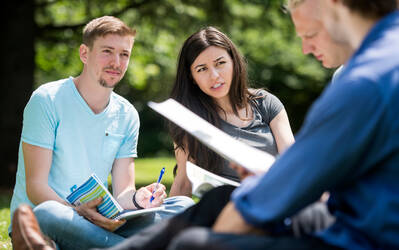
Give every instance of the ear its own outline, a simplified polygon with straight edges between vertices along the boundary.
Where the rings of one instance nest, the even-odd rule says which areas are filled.
[[[85,63],[86,65],[88,58],[88,54],[90,49],[87,45],[83,44],[81,44],[79,48],[79,54],[80,58],[84,65]]]

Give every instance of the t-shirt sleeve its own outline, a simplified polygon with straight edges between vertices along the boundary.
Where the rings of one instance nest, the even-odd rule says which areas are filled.
[[[269,123],[273,120],[276,115],[280,113],[280,111],[284,109],[284,106],[280,100],[274,95],[265,91],[261,91],[263,97],[262,98],[260,104],[260,113],[261,111],[263,117],[267,123]]]
[[[56,114],[50,98],[47,94],[40,91],[35,91],[32,95],[24,110],[23,119],[23,125],[21,138],[23,142],[33,145],[53,150],[55,140],[57,123]]]
[[[131,110],[127,116],[129,120],[128,125],[126,129],[126,135],[118,152],[116,158],[120,158],[137,157],[137,146],[139,133],[139,129],[140,125],[139,116],[136,110],[132,106]]]

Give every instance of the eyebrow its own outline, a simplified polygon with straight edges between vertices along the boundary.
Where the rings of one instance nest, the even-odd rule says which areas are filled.
[[[224,56],[220,56],[220,57],[214,60],[213,62],[217,62],[224,58]],[[199,67],[205,66],[205,64],[200,64],[196,66],[193,68],[195,69]]]
[[[99,47],[102,48],[106,48],[110,49],[115,50],[115,48],[111,46],[105,45]],[[123,52],[126,52],[130,53],[130,51],[125,49],[124,48]]]

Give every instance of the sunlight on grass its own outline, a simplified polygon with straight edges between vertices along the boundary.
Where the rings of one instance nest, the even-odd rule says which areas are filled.
[[[175,164],[175,158],[163,158],[135,159],[136,171],[136,185],[138,189],[141,186],[150,184],[157,181],[159,173],[163,166],[166,170],[162,182],[168,189],[168,192],[173,180],[173,168]],[[9,207],[11,196],[11,192],[5,192],[0,194],[0,249],[12,250],[11,241],[8,235],[8,227],[10,224],[10,214]]]

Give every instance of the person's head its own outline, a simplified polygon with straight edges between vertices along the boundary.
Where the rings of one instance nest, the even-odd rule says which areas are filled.
[[[84,73],[93,80],[98,81],[101,86],[108,88],[113,88],[123,77],[127,69],[136,31],[132,29],[119,19],[111,16],[104,16],[91,21],[83,28],[83,42],[80,48],[80,57],[84,65]]]
[[[178,59],[177,70],[175,82],[171,93],[171,97],[181,103],[194,112],[214,125],[219,126],[219,114],[225,112],[226,104],[230,105],[230,109],[237,115],[240,108],[247,107],[248,99],[252,97],[248,90],[246,63],[234,44],[226,35],[219,30],[213,27],[206,27],[191,35],[184,43],[181,49]],[[208,150],[181,129],[171,124],[170,134],[178,147],[182,147],[187,146],[191,158],[195,159],[198,164],[205,167],[215,165],[216,154]]]
[[[385,0],[381,1],[371,0],[319,0],[322,8],[323,23],[334,41],[345,44],[349,44],[356,49],[359,44],[369,29],[381,18],[397,9],[397,0]],[[359,37],[361,34],[363,37]]]
[[[181,49],[178,60],[176,79],[172,92],[172,97],[187,99],[194,97],[198,98],[205,103],[218,103],[218,99],[224,98],[228,98],[233,107],[243,107],[247,91],[247,76],[246,63],[234,44],[224,33],[213,27],[206,27],[191,35],[184,43]],[[222,83],[221,87],[218,83]]]
[[[321,61],[324,67],[329,68],[335,68],[343,64],[348,60],[352,53],[350,47],[344,44],[340,44],[333,41],[324,26],[321,19],[319,0],[288,0],[287,6],[291,14],[291,17],[295,27],[297,35],[302,39],[302,50],[304,54],[313,54],[317,60]]]

